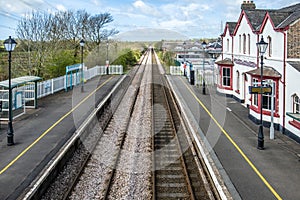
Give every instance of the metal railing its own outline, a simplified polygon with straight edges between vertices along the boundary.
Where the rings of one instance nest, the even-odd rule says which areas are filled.
[[[215,81],[215,73],[213,69],[211,68],[207,68],[209,69],[205,69],[204,77],[205,79],[205,83],[208,85],[214,85]],[[199,66],[195,67],[194,66],[195,78],[195,85],[202,85],[203,81],[203,67],[197,67]],[[177,66],[170,66],[170,74],[173,75],[178,75],[180,76],[184,74],[182,68],[183,67]],[[187,73],[188,79],[190,74],[187,68]]]
[[[37,83],[37,99],[53,94],[66,88],[66,75],[59,77]],[[24,110],[23,115],[25,112],[25,107],[32,108],[25,103],[32,101],[35,97],[34,84],[28,84],[20,87],[13,88],[13,100],[12,98],[13,106],[12,105],[14,111],[17,107],[15,97],[17,92],[21,93],[22,99],[24,106]],[[97,76],[101,75],[105,75],[107,67],[105,66],[95,66],[95,67],[88,69],[84,71],[84,80],[87,81]],[[8,108],[8,90],[0,90],[0,101],[2,102],[2,106],[0,116],[1,114],[0,120],[8,120],[7,116]],[[109,74],[123,74],[123,66],[119,65],[110,65],[109,68]],[[78,85],[80,82],[80,78],[73,73],[73,79],[72,86]],[[14,116],[14,118],[21,115]]]

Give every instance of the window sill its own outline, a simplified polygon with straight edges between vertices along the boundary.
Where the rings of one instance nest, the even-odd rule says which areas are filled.
[[[295,120],[291,120],[293,121],[289,121],[289,124],[300,130],[300,122],[299,122]]]

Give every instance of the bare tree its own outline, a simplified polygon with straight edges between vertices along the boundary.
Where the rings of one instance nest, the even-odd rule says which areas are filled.
[[[118,33],[118,31],[114,29],[108,30],[106,28],[109,23],[113,22],[113,18],[111,14],[109,13],[104,13],[102,14],[98,14],[89,18],[88,29],[87,33],[88,39],[94,43],[98,46],[99,46],[102,40],[107,40],[107,38],[114,35]]]
[[[118,33],[118,31],[114,29],[107,29],[108,24],[112,22],[113,18],[110,13],[99,14],[92,16],[84,10],[73,11],[69,10],[70,11],[62,11],[54,13],[50,13],[34,11],[19,21],[17,31],[17,35],[23,48],[23,52],[28,52],[28,58],[29,74],[40,76],[43,76],[46,67],[50,65],[55,65],[55,63],[51,63],[51,60],[56,63],[55,59],[64,52],[72,50],[74,51],[73,63],[78,60],[79,46],[79,42],[82,38],[85,40],[88,48],[85,49],[91,49],[96,46],[100,45],[101,41],[106,39],[111,36]],[[21,63],[20,66],[24,71],[28,70],[27,66]]]

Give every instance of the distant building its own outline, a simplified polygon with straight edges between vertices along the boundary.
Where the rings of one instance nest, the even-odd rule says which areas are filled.
[[[244,1],[241,7],[241,12],[237,22],[227,22],[222,36],[222,54],[216,61],[218,69],[218,77],[217,88],[218,92],[231,96],[237,100],[247,105],[249,109],[249,115],[252,120],[257,122],[260,118],[260,109],[261,101],[263,101],[263,119],[266,125],[271,121],[271,101],[275,102],[274,116],[275,128],[279,130],[300,142],[300,30],[300,3],[279,9],[257,9],[253,1]],[[264,62],[263,81],[275,81],[275,97],[273,100],[270,95],[264,95],[262,100],[258,94],[249,94],[248,87],[256,84],[256,82],[261,82],[260,77],[260,60],[256,44],[261,39],[261,35],[268,44],[268,49],[264,56]]]

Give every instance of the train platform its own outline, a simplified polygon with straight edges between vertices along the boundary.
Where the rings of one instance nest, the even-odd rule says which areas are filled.
[[[196,121],[199,126],[197,132],[205,137],[208,141],[211,148],[210,154],[222,175],[223,179],[234,199],[288,199],[290,200],[299,199],[300,195],[299,184],[300,186],[300,144],[279,132],[275,131],[275,140],[269,140],[269,128],[264,128],[264,150],[257,150],[257,141],[258,125],[254,124],[248,117],[248,109],[243,105],[231,98],[220,95],[216,93],[216,88],[210,87],[206,87],[206,95],[202,94],[202,90],[201,86],[193,86],[188,83],[185,77],[181,76],[168,76],[169,80],[185,110],[189,114],[190,120]]]
[[[121,76],[116,76],[107,75],[103,76],[98,76],[90,80],[84,84],[84,90],[82,93],[80,84],[67,92],[61,91],[52,95],[42,98],[38,100],[38,108],[30,110],[24,115],[18,118],[13,121],[14,137],[15,144],[11,146],[7,146],[7,124],[2,122],[0,130],[0,200],[11,199],[16,199],[41,171],[62,146],[72,135],[75,131],[95,107],[111,90],[118,81]]]

